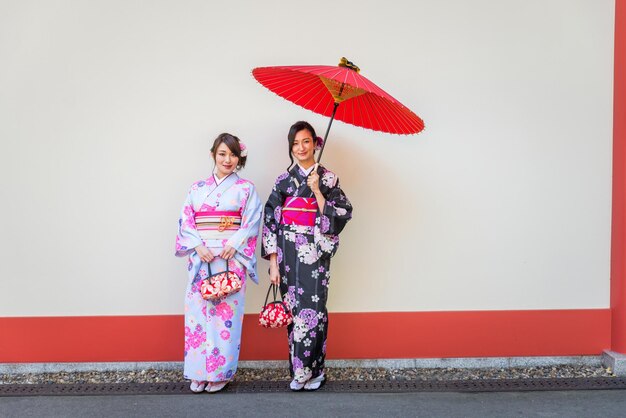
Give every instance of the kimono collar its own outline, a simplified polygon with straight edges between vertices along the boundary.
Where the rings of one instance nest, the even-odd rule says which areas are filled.
[[[226,178],[230,176],[230,175],[222,177],[221,180],[214,172],[213,177],[214,179],[216,184],[219,186]]]
[[[304,174],[304,177],[308,177],[308,176],[313,170],[315,166],[315,164],[314,164],[310,167],[308,169],[304,169],[300,164],[297,164],[297,165],[301,171],[300,175],[301,174]]]
[[[212,176],[215,181],[210,184],[209,185],[208,181],[206,186],[202,188],[202,194],[200,197],[199,207],[193,209],[197,211],[211,196],[215,196],[215,200],[218,200],[221,194],[222,194],[235,184],[240,179],[238,175],[234,172],[227,176],[226,176],[220,180],[219,185],[217,182],[218,180],[216,176]]]

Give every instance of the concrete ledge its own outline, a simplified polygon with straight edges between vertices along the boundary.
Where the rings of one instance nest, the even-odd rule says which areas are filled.
[[[615,376],[626,376],[626,355],[608,350],[605,350],[602,355],[602,363],[605,367],[610,368]]]
[[[504,368],[570,365],[587,366],[599,366],[604,365],[611,368],[615,374],[620,370],[626,375],[626,356],[617,353],[613,355],[621,356],[619,360],[612,360],[612,364],[604,361],[610,352],[606,352],[601,356],[528,357],[452,358],[408,359],[366,359],[344,360],[326,360],[326,366],[337,368],[377,368],[394,369],[417,368]],[[101,372],[112,371],[139,371],[148,369],[165,370],[182,370],[183,362],[112,362],[108,363],[0,363],[0,374],[79,372],[97,371]],[[240,361],[238,366],[242,368],[265,369],[288,368],[288,360],[280,361]]]

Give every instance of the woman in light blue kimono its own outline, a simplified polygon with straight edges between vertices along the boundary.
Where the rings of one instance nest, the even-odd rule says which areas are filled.
[[[176,256],[188,258],[188,283],[185,296],[185,324],[184,377],[191,380],[190,389],[195,392],[218,392],[233,378],[237,368],[240,347],[245,295],[247,283],[246,274],[258,284],[255,251],[262,211],[262,206],[254,186],[251,182],[240,177],[236,172],[246,164],[247,151],[243,143],[235,136],[225,133],[216,138],[211,149],[211,154],[215,164],[213,175],[192,185],[182,209],[176,241]],[[226,262],[230,270],[239,275],[243,282],[241,290],[214,301],[203,300],[200,290],[201,282],[211,274],[219,273],[226,270]]]

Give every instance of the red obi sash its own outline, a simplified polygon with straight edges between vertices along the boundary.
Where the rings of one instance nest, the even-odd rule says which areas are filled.
[[[315,198],[296,197],[287,197],[283,205],[281,223],[287,225],[314,226],[317,210],[317,202]]]

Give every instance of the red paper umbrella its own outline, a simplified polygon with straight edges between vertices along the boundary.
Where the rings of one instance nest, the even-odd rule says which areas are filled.
[[[342,58],[338,66],[279,66],[255,68],[252,72],[257,81],[274,93],[304,108],[323,115],[331,117],[318,159],[320,160],[332,122],[335,118],[344,122],[369,129],[395,134],[417,134],[425,127],[422,119],[376,85],[360,74],[360,69],[345,58]]]

